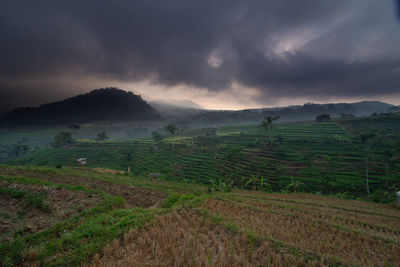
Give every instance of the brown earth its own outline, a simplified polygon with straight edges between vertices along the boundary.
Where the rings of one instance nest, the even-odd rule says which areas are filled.
[[[155,205],[161,201],[166,195],[164,192],[136,187],[130,185],[113,183],[95,179],[70,175],[47,172],[38,172],[26,170],[19,170],[15,168],[5,167],[0,168],[0,174],[6,175],[18,175],[38,179],[58,184],[81,185],[92,189],[105,191],[107,193],[124,198],[128,207],[142,207],[147,208]]]
[[[12,198],[4,194],[0,195],[0,242],[6,240],[12,240],[14,231],[20,231],[24,234],[32,233],[36,233],[48,228],[56,223],[74,216],[80,212],[94,206],[100,202],[101,198],[96,195],[88,195],[84,193],[50,186],[30,185],[21,184],[3,181],[0,181],[0,187],[31,192],[37,194],[41,194],[45,196],[45,201],[50,207],[49,211],[43,210],[33,206],[23,199]]]
[[[161,216],[157,216],[151,224],[141,229],[133,229],[124,235],[123,240],[116,240],[105,248],[102,256],[97,254],[90,265],[82,265],[93,267],[130,266],[233,266],[304,266],[306,259],[288,254],[282,255],[267,242],[255,242],[251,245],[244,232],[234,233],[219,225],[214,224],[203,217],[181,209]],[[318,264],[315,262],[309,262],[310,267]]]
[[[366,234],[364,231],[349,231],[343,227],[335,227],[335,225],[323,222],[317,216],[312,219],[312,215],[307,213],[301,216],[289,216],[284,213],[275,211],[268,207],[264,209],[251,208],[231,202],[225,202],[214,199],[209,199],[203,204],[203,208],[207,209],[210,213],[216,216],[220,216],[230,221],[243,228],[251,229],[259,236],[268,236],[281,241],[286,244],[290,244],[307,251],[318,253],[322,259],[324,255],[334,257],[346,263],[345,266],[397,266],[400,261],[400,244],[396,241],[392,242]]]

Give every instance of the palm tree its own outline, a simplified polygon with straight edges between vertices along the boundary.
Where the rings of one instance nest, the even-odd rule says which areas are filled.
[[[386,188],[388,185],[388,176],[390,164],[393,159],[393,153],[391,151],[387,150],[385,152],[386,169],[386,173],[385,177],[386,183]]]
[[[244,187],[248,187],[247,186],[252,184],[254,189],[255,186],[256,184],[257,177],[253,175],[252,174],[245,184]]]
[[[363,134],[359,135],[365,157],[366,176],[366,185],[367,193],[370,194],[369,183],[369,169],[368,171],[369,165],[369,157],[370,145],[371,145],[368,141],[372,139],[376,136],[375,132],[372,132]]]
[[[278,162],[275,166],[275,173],[277,177],[279,180],[279,185],[280,189],[283,189],[283,181],[282,176],[284,173],[286,169],[286,166],[279,163]]]
[[[299,188],[303,183],[301,181],[295,180],[294,181],[293,177],[291,177],[291,182],[288,186],[287,184],[287,188],[293,188],[293,192],[296,193],[298,187]]]
[[[279,116],[271,117],[273,116],[266,116],[265,118],[264,116],[264,121],[262,121],[262,126],[267,130],[273,129],[272,128],[272,122],[279,119],[281,117]]]
[[[266,183],[266,179],[262,176],[261,175],[259,179],[260,185],[260,191],[272,192],[271,191],[271,186],[267,181]]]
[[[273,117],[271,116],[266,116],[262,122],[262,127],[266,130],[271,130],[272,128],[272,122],[279,119],[280,117],[281,116],[277,116]],[[269,135],[269,141],[271,144],[271,132]]]
[[[336,173],[337,169],[337,164],[336,164],[334,159],[330,156],[326,156],[324,157],[325,163],[325,165],[328,171],[324,176],[325,177],[324,179],[325,183],[329,185],[329,191],[331,195],[333,194],[332,189],[333,188],[335,184],[334,185],[333,179]]]

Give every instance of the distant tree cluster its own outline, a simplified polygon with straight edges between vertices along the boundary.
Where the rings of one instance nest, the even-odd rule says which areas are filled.
[[[331,118],[329,114],[320,114],[322,115],[318,115],[316,118],[316,121],[319,122],[330,122],[331,120]]]
[[[152,134],[153,140],[157,143],[162,141],[164,137],[158,132],[157,131],[153,131]]]
[[[67,145],[71,145],[75,143],[75,141],[72,137],[71,133],[67,132],[61,131],[54,137],[52,144],[53,147],[61,147]]]
[[[175,135],[178,131],[179,130],[174,123],[170,123],[169,125],[165,126],[165,130],[171,134],[171,135]]]
[[[102,131],[104,132],[99,132],[97,135],[96,139],[94,140],[99,141],[104,141],[109,139],[109,138],[106,132]]]
[[[76,131],[80,129],[82,127],[80,125],[72,124],[67,126],[69,127],[68,128],[74,131]]]

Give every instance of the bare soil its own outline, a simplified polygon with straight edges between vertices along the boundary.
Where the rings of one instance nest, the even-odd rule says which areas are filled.
[[[250,245],[244,233],[234,235],[219,225],[215,225],[199,216],[185,211],[175,212],[156,217],[152,224],[141,229],[133,229],[124,235],[121,241],[116,240],[105,248],[102,256],[97,254],[90,265],[81,265],[87,267],[138,266],[262,266],[296,266],[296,258],[282,257],[274,253],[267,242]],[[264,256],[267,251],[268,257]]]
[[[125,172],[123,171],[114,170],[105,168],[93,168],[93,170],[95,170],[97,172],[102,173],[117,174],[125,174]]]

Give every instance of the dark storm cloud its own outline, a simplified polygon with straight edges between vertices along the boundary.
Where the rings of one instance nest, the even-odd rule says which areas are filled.
[[[291,55],[287,55],[287,60],[267,60],[257,53],[255,55],[249,56],[241,61],[241,67],[239,79],[245,84],[258,88],[268,88],[268,97],[273,96],[275,97],[287,94],[293,97],[316,96],[375,96],[383,94],[389,94],[398,93],[400,89],[400,65],[398,60],[392,60],[372,62],[351,62],[341,59],[323,59],[301,54]]]
[[[31,80],[39,78],[42,82],[31,87],[32,91],[39,87],[55,91],[65,90],[65,77],[72,77],[71,90],[77,87],[80,79],[87,86],[87,77],[103,80],[132,81],[150,80],[165,87],[183,84],[215,91],[228,90],[234,81],[244,87],[250,86],[263,92],[263,98],[302,97],[311,95],[326,96],[344,96],[387,95],[399,90],[400,48],[400,28],[394,15],[396,6],[394,1],[356,0],[309,0],[305,1],[273,0],[269,1],[261,0],[248,1],[236,0],[190,1],[186,0],[122,1],[22,1],[3,1],[0,7],[0,88],[4,95],[12,95],[12,91],[28,90]],[[57,78],[64,83],[60,90],[56,84]],[[211,62],[210,55],[214,55],[215,65]],[[47,82],[51,78],[51,87]]]
[[[400,22],[400,0],[397,0],[396,2],[397,6],[396,4],[397,11],[397,15]]]

